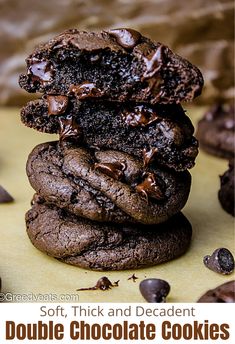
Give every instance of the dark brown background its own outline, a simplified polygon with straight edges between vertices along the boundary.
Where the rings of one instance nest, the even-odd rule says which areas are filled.
[[[215,101],[232,99],[234,91],[233,85],[234,71],[234,49],[233,45],[234,21],[234,0],[228,0],[98,0],[94,1],[88,0],[0,0],[0,105],[14,105],[23,104],[29,96],[24,91],[19,89],[18,82],[18,74],[25,69],[24,60],[36,44],[46,41],[54,35],[68,28],[75,28],[93,30],[114,27],[132,27],[155,40],[167,44],[174,50],[194,63],[202,70],[206,83],[200,102],[211,103]]]

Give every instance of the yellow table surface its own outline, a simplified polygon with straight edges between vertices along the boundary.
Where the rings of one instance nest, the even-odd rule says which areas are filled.
[[[193,225],[193,235],[191,247],[185,255],[173,261],[161,265],[139,270],[106,272],[95,272],[82,269],[62,263],[38,251],[30,242],[25,231],[24,214],[29,209],[33,191],[28,182],[25,171],[25,166],[28,154],[37,143],[55,140],[56,136],[39,133],[32,129],[24,127],[20,122],[19,109],[15,108],[1,108],[0,113],[0,184],[6,188],[16,200],[11,204],[0,204],[0,275],[2,279],[2,291],[20,294],[24,293],[45,294],[49,293],[58,294],[79,294],[81,302],[145,302],[139,291],[139,282],[145,278],[159,278],[167,280],[172,287],[167,302],[195,302],[207,290],[213,288],[234,278],[234,273],[229,276],[220,275],[205,268],[202,260],[205,255],[210,254],[218,247],[226,247],[234,253],[234,226],[233,217],[223,211],[218,201],[217,194],[219,187],[219,177],[227,168],[227,161],[200,152],[195,166],[191,171],[193,178],[191,193],[186,206],[183,211]],[[76,292],[77,288],[93,286],[101,276],[106,276],[112,281],[120,280],[119,287],[106,291],[101,290]],[[195,124],[205,110],[204,108],[192,108],[187,111]],[[135,281],[127,279],[134,273],[139,278]]]

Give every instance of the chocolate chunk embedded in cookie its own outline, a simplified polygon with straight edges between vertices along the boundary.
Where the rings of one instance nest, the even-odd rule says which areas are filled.
[[[34,246],[43,252],[66,263],[89,269],[98,270],[120,270],[145,267],[165,262],[175,258],[183,254],[189,247],[191,236],[191,225],[181,212],[164,223],[159,225],[150,226],[140,225],[119,225],[95,222],[85,219],[77,217],[65,211],[53,206],[49,206],[45,204],[36,204],[32,208],[26,215],[27,232],[30,239]]]
[[[224,210],[228,212],[230,214],[234,216],[235,216],[235,204],[234,199],[235,195],[235,191],[234,187],[235,183],[234,164],[234,160],[230,160],[229,164],[229,168],[220,178],[220,182],[221,186],[218,195],[219,200]]]
[[[186,60],[175,54],[167,47],[160,43],[154,43],[134,30],[128,29],[118,29],[97,33],[80,31],[73,29],[65,32],[52,39],[47,43],[39,46],[34,51],[27,59],[27,73],[20,76],[20,86],[29,92],[41,92],[49,94],[69,95],[74,94],[78,99],[93,98],[102,98],[121,101],[130,100],[153,103],[178,103],[183,100],[190,101],[201,93],[203,79],[199,70]]]
[[[223,105],[217,105],[210,109],[198,123],[197,137],[199,141],[201,148],[207,152],[213,155],[228,159],[234,158],[235,146],[235,127],[234,106],[225,104]]]
[[[95,151],[67,144],[61,145],[57,142],[40,144],[33,150],[28,159],[27,166],[27,173],[31,184],[37,193],[49,203],[53,204],[60,208],[66,209],[75,215],[88,218],[95,221],[122,223],[128,223],[139,222],[145,224],[156,224],[164,221],[181,210],[186,203],[190,189],[191,179],[189,171],[176,172],[159,168],[145,167],[141,161],[125,153],[114,151]]]
[[[51,114],[51,103],[58,103],[57,96],[49,96],[50,102],[48,106],[48,96],[44,96],[42,99],[30,102],[21,110],[21,118],[24,124],[28,126],[43,132],[60,134],[61,140],[73,140],[79,142],[83,142],[83,144],[101,149],[109,149],[116,150],[130,154],[142,160],[147,164],[155,162],[162,166],[166,166],[178,171],[188,169],[194,166],[194,162],[198,152],[198,145],[197,141],[193,136],[194,128],[189,118],[185,115],[184,111],[180,105],[157,105],[153,106],[145,104],[138,105],[134,103],[103,102],[88,100],[81,102],[73,97],[68,98],[67,105],[63,114],[60,113],[61,109],[61,105],[59,105],[57,115]],[[56,112],[55,105],[53,105],[54,113]],[[56,99],[52,102],[53,97]]]

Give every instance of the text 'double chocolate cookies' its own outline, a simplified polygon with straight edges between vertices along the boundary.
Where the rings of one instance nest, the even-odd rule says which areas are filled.
[[[171,216],[179,212],[186,203],[190,189],[191,179],[190,174],[186,171],[177,173],[157,168],[143,168],[143,164],[137,159],[125,153],[114,151],[97,151],[93,153],[87,149],[69,145],[61,146],[56,142],[37,145],[30,155],[27,164],[27,173],[31,184],[37,193],[49,203],[54,204],[60,208],[66,209],[73,214],[96,221],[102,222],[129,223],[157,224],[166,220]]]
[[[27,232],[31,241],[35,247],[51,256],[56,258],[66,263],[89,269],[98,270],[118,270],[139,268],[162,263],[178,257],[184,253],[190,244],[191,236],[191,226],[187,219],[180,213],[176,215],[169,220],[158,226],[152,226],[136,225],[132,226],[128,225],[119,225],[94,222],[86,219],[80,218],[56,207],[36,203],[26,215]]]
[[[80,99],[88,97],[103,98],[116,101],[133,100],[138,102],[143,101],[151,103],[178,103],[182,101],[190,101],[200,94],[203,84],[203,79],[199,70],[189,62],[171,51],[169,48],[160,43],[154,43],[134,30],[126,29],[118,29],[97,33],[80,31],[73,29],[65,32],[52,39],[47,43],[39,46],[34,51],[27,59],[27,74],[20,75],[20,86],[29,92],[41,92],[45,93],[67,95],[72,93]]]

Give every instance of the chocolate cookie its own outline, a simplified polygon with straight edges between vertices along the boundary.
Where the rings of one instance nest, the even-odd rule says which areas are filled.
[[[102,224],[74,216],[56,207],[36,203],[26,215],[27,232],[30,239],[34,246],[40,250],[66,263],[95,270],[117,270],[137,268],[154,265],[168,261],[182,255],[189,247],[191,236],[191,225],[181,212],[179,213],[163,224],[152,226],[138,225],[130,226],[110,224],[104,223]]]
[[[60,133],[61,140],[72,139],[79,142],[83,141],[83,144],[101,149],[110,149],[128,153],[143,160],[147,164],[150,162],[157,161],[158,165],[167,166],[178,171],[187,169],[193,167],[195,158],[198,152],[198,145],[197,141],[193,136],[194,129],[191,122],[180,105],[157,105],[153,106],[145,104],[137,105],[133,103],[103,102],[92,100],[78,101],[75,97],[57,96],[50,95],[38,100],[30,102],[21,110],[21,118],[24,124],[40,131],[50,133]]]
[[[95,221],[122,223],[128,223],[139,222],[145,224],[156,224],[164,221],[181,210],[186,203],[190,189],[191,177],[188,171],[178,173],[156,167],[144,167],[141,161],[125,153],[114,151],[94,151],[68,144],[61,145],[57,142],[37,145],[29,156],[27,164],[27,173],[31,184],[35,191],[49,203],[67,210],[75,215],[88,218]]]
[[[234,157],[235,145],[234,147],[235,139],[235,131],[234,133],[235,126],[234,107],[231,105],[227,105],[217,105],[208,111],[203,118],[199,121],[198,126],[197,137],[200,143],[200,147],[207,152],[214,155],[224,158],[229,159]]]
[[[21,87],[30,92],[40,92],[50,94],[57,94],[64,95],[73,94],[79,99],[84,99],[88,97],[122,101],[130,100],[153,103],[178,103],[183,100],[190,101],[201,93],[203,79],[199,70],[186,60],[175,54],[167,47],[159,43],[154,43],[133,29],[115,29],[98,33],[79,31],[75,29],[66,31],[52,39],[47,43],[39,46],[27,59],[27,74],[21,74],[19,82]]]
[[[235,183],[234,164],[234,160],[230,160],[229,164],[229,168],[220,178],[221,187],[218,193],[218,197],[221,204],[224,210],[228,212],[230,214],[234,216],[235,216],[234,192],[235,188],[234,187]]]
[[[223,284],[215,288],[216,289],[209,290],[202,296],[200,298],[197,302],[202,303],[234,303],[235,301],[235,281],[230,281],[228,282]]]

